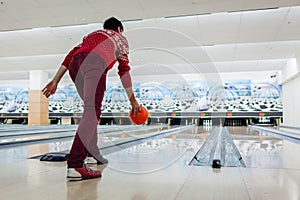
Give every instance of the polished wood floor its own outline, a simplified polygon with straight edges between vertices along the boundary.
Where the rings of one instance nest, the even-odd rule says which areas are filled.
[[[201,200],[246,200],[250,199],[295,200],[300,200],[300,145],[292,142],[257,132],[245,127],[234,127],[228,128],[247,166],[246,168],[238,167],[223,167],[219,169],[213,169],[209,166],[192,166],[188,165],[195,154],[204,142],[207,135],[212,131],[213,127],[194,127],[161,138],[157,138],[137,144],[127,148],[123,148],[104,156],[110,160],[107,166],[90,166],[102,170],[103,176],[98,179],[71,182],[66,180],[66,162],[42,162],[37,159],[28,159],[28,157],[54,151],[58,151],[68,149],[72,142],[72,138],[40,143],[4,147],[0,148],[0,158],[4,161],[0,163],[0,199],[6,200],[25,199],[36,200],[40,199],[73,200],[81,199],[92,200],[98,199],[109,200],[182,200]],[[132,127],[123,128],[117,127],[121,130],[111,134],[100,134],[99,138],[103,145],[121,140],[127,137],[136,137],[136,133],[130,132]],[[49,130],[49,135],[53,128],[41,127],[45,130]]]

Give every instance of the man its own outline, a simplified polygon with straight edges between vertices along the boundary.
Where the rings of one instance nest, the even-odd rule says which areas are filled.
[[[65,58],[53,79],[45,87],[42,91],[46,98],[55,93],[58,84],[67,70],[69,70],[69,74],[72,80],[75,84],[77,90],[84,103],[84,109],[73,143],[67,162],[68,167],[67,172],[67,176],[68,180],[80,180],[101,177],[101,172],[97,170],[92,170],[85,165],[84,160],[88,157],[92,157],[96,160],[98,164],[106,164],[107,160],[101,156],[97,143],[97,126],[100,120],[101,108],[103,97],[106,87],[106,79],[107,71],[110,70],[117,61],[119,62],[118,71],[122,84],[125,89],[130,102],[132,109],[135,115],[139,110],[139,105],[133,93],[132,86],[128,56],[129,51],[127,39],[122,35],[123,29],[123,25],[118,19],[111,17],[104,22],[103,27],[105,29],[93,32],[84,37],[82,43],[73,48]]]

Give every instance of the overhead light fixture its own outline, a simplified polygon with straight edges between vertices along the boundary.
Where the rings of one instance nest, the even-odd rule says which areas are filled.
[[[123,22],[127,22],[138,21],[142,21],[144,19],[128,19],[126,20],[120,20]]]
[[[182,15],[170,16],[163,17],[167,19],[168,18],[173,18],[188,17],[198,16],[205,15],[209,15],[213,13],[199,13],[201,14],[197,13],[199,14],[186,15]]]
[[[216,45],[214,44],[204,44],[200,46],[207,47],[211,47]]]
[[[275,9],[279,9],[279,7],[270,7],[272,8],[267,8],[253,9],[238,10],[234,11],[228,11],[227,13],[241,12],[245,12],[258,11],[271,10]]]

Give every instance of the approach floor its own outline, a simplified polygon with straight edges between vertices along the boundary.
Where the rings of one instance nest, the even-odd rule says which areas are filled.
[[[214,169],[210,166],[194,166],[188,165],[215,127],[182,126],[180,127],[160,125],[154,126],[98,126],[99,145],[109,162],[107,166],[90,166],[103,170],[103,175],[100,179],[72,182],[66,181],[66,162],[43,162],[38,159],[27,159],[31,157],[51,152],[69,151],[77,126],[42,126],[38,127],[3,125],[0,128],[0,179],[0,199],[28,199],[32,200],[39,199],[97,199],[122,200],[133,199],[137,200],[150,199],[226,199],[230,200],[235,199],[239,200],[250,199],[300,199],[300,158],[300,144],[245,127],[227,127],[227,128],[247,167],[223,167],[219,169]],[[278,128],[275,130],[287,131],[287,128]],[[114,146],[109,152],[104,148]],[[300,130],[293,130],[294,134],[299,134]],[[131,145],[121,145],[125,142]]]

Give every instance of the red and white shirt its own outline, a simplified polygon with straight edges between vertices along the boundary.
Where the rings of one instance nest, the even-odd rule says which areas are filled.
[[[129,73],[130,69],[128,56],[129,52],[129,48],[127,39],[122,35],[113,30],[106,29],[102,30],[98,30],[84,37],[82,43],[73,48],[65,58],[62,64],[68,68],[73,57],[80,53],[87,52],[91,52],[95,53],[101,57],[105,62],[108,69],[111,69],[118,60],[118,64],[119,62],[118,69],[118,73],[121,79],[122,83],[125,88],[132,86],[131,77]]]

